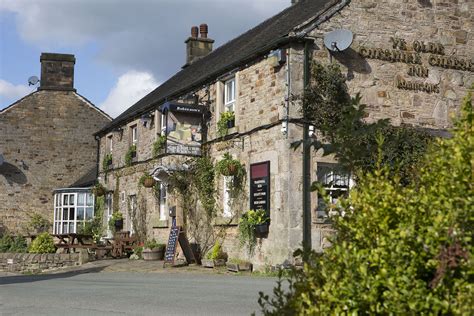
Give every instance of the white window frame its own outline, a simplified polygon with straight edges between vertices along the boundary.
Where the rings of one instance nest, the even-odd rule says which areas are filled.
[[[94,218],[95,214],[95,203],[93,194],[87,191],[77,192],[70,191],[66,192],[55,193],[54,202],[54,206],[53,233],[58,234],[73,233],[77,233],[78,229],[78,225],[84,225],[85,222]],[[83,213],[82,219],[77,219],[78,211],[84,212]],[[79,204],[79,195],[83,196],[84,200],[83,204]],[[71,220],[71,211],[73,211],[73,217]]]
[[[166,135],[166,116],[163,112],[161,115],[161,119],[160,134],[161,135],[163,136]]]
[[[350,189],[353,185],[353,180],[350,173],[346,172],[336,163],[325,163],[319,162],[317,164],[317,168],[316,172],[317,176],[317,181],[323,184],[323,186],[330,199],[331,204],[336,204],[338,199],[342,195],[347,196]],[[329,216],[326,213],[324,202],[322,198],[318,196],[317,218],[323,218]],[[319,171],[320,168],[325,168],[330,171],[324,175],[325,179],[321,178]]]
[[[108,153],[112,153],[113,149],[113,135],[109,135],[108,137],[107,135],[107,145]]]
[[[232,198],[230,194],[230,190],[234,176],[224,176],[223,179],[223,213],[223,217],[231,217],[233,216],[232,211]]]
[[[113,194],[110,192],[105,195],[105,203],[107,218],[107,223],[109,223],[110,219],[112,218],[113,212]],[[109,236],[113,236],[113,233],[108,224],[107,226],[107,235]]]
[[[159,216],[160,220],[166,220],[167,216],[167,205],[168,207],[167,198],[167,188],[165,184],[161,183],[160,184],[160,191],[159,210]]]
[[[131,131],[131,141],[132,145],[136,145],[138,141],[138,125],[134,125],[130,127]]]
[[[236,81],[234,76],[233,78],[229,79],[224,82],[224,110],[227,112],[235,112],[236,91]]]

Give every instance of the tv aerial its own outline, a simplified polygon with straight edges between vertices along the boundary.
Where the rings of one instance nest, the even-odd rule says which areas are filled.
[[[35,85],[40,81],[38,77],[36,76],[32,76],[28,78],[28,82],[29,86],[34,85]]]
[[[352,43],[353,39],[353,34],[350,30],[342,29],[337,29],[327,33],[324,37],[324,43],[327,49],[332,52],[341,52],[349,48]]]

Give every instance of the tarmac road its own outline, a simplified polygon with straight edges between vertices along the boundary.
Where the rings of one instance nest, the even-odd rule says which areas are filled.
[[[150,273],[128,272],[101,272],[90,269],[85,271],[43,275],[0,277],[0,315],[7,315],[180,315],[248,315],[255,311],[259,314],[259,307],[257,302],[259,290],[270,294],[275,284],[275,278],[191,273]]]

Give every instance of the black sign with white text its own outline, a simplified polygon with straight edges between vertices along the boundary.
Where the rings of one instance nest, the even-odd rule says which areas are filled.
[[[256,210],[259,209],[265,210],[268,215],[270,211],[270,162],[268,161],[266,162],[252,164],[250,168],[250,209]]]

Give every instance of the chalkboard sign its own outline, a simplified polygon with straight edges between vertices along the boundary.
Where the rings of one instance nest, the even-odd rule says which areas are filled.
[[[268,161],[254,164],[250,165],[250,208],[255,210],[260,209],[267,211],[266,212],[268,216],[270,212],[270,162]]]
[[[179,226],[172,226],[170,232],[165,254],[164,257],[165,264],[167,263],[174,264],[174,262],[176,250],[178,239],[181,229],[181,227]]]
[[[175,260],[176,254],[177,243],[179,243],[187,262],[190,263],[197,263],[193,253],[188,241],[186,235],[181,226],[171,226],[170,233],[164,257],[164,265],[169,264],[173,265]]]

